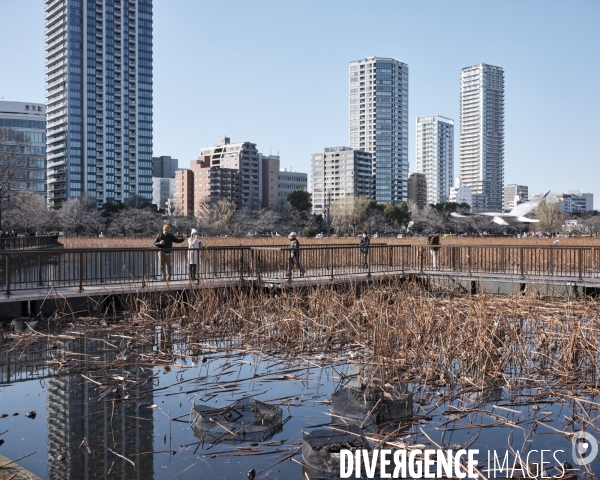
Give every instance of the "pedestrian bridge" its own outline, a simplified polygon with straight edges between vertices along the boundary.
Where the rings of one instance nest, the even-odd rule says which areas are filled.
[[[171,281],[161,281],[158,250],[145,248],[0,250],[0,304],[43,301],[56,297],[65,298],[217,287],[228,287],[251,284],[269,287],[286,288],[321,284],[361,282],[410,276],[443,284],[470,292],[516,293],[524,290],[524,285],[536,285],[541,294],[560,291],[571,296],[574,285],[579,293],[600,288],[600,247],[590,246],[470,245],[440,245],[435,268],[429,246],[371,244],[365,267],[359,246],[353,245],[327,244],[301,247],[300,261],[307,273],[301,279],[298,270],[288,271],[290,251],[287,247],[268,246],[210,247],[201,249],[197,278],[190,278],[188,258],[189,250],[185,248],[173,248]],[[27,313],[32,313],[28,303]]]

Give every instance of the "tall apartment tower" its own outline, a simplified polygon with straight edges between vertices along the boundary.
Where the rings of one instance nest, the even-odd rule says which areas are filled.
[[[46,113],[48,197],[48,206],[57,207],[67,199],[86,195],[96,199],[98,207],[108,201],[121,202],[135,194],[148,200],[152,200],[152,165],[153,89],[152,0],[45,0],[46,37]]]
[[[351,201],[358,197],[372,198],[373,186],[372,166],[373,162],[371,153],[361,150],[344,147],[325,148],[324,152],[313,154],[311,158],[313,195],[312,200],[313,207],[312,214],[322,214],[327,218],[332,202]]]
[[[484,64],[479,64],[462,69],[461,75],[460,123],[460,176],[464,184],[472,189],[473,211],[502,211],[503,204],[504,154],[504,73],[502,68]]]
[[[454,120],[440,116],[427,116],[425,117],[417,117],[416,122],[416,171],[425,175],[427,182],[427,203],[434,204],[448,202],[454,171],[454,158],[453,154],[454,146],[453,140],[454,134]]]
[[[369,57],[365,59],[351,62],[349,68],[349,140],[351,148],[364,150],[372,154],[374,167],[374,198],[379,202],[391,202],[395,204],[408,199],[408,173],[409,168],[408,155],[408,65],[394,58]]]

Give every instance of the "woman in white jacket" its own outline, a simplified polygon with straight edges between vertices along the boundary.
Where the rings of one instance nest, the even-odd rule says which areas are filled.
[[[189,267],[190,280],[197,281],[199,272],[198,270],[198,266],[200,263],[200,249],[203,248],[202,242],[198,239],[200,238],[196,229],[192,229],[190,237],[188,239],[188,247],[190,250],[188,251]]]

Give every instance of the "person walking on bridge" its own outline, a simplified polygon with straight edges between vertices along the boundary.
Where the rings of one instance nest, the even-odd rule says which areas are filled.
[[[171,280],[173,264],[172,263],[172,249],[173,243],[182,243],[185,237],[179,238],[172,234],[170,225],[166,224],[163,227],[163,232],[157,235],[155,242],[154,241],[155,246],[159,248],[160,272],[163,281],[165,280],[169,281]]]
[[[288,266],[288,277],[291,277],[292,271],[295,265],[300,271],[300,277],[304,276],[305,271],[300,262],[300,242],[296,239],[297,236],[295,232],[291,232],[289,235],[290,243],[290,254]]]
[[[438,258],[440,247],[440,232],[436,231],[434,235],[428,237],[428,243],[431,247],[430,250],[432,257],[432,266],[433,270],[439,270],[438,262]]]
[[[360,240],[359,245],[363,260],[363,268],[368,268],[368,256],[370,243],[370,239],[368,236],[366,231],[364,231]]]

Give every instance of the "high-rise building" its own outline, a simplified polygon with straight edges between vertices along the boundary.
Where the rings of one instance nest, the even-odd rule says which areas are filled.
[[[460,116],[460,176],[465,185],[472,189],[474,211],[501,211],[503,206],[504,152],[504,72],[502,68],[485,64],[479,64],[462,69],[461,75]]]
[[[209,206],[223,199],[237,205],[239,201],[239,173],[238,169],[224,168],[217,166],[211,166],[211,157],[207,155],[199,155],[198,159],[190,161],[190,169],[176,170],[175,189],[175,210],[180,215],[206,216]]]
[[[298,190],[302,190],[307,191],[308,184],[307,180],[308,174],[301,172],[296,172],[291,169],[284,168],[279,170],[278,181],[278,202],[280,206],[285,205],[290,194]]]
[[[14,174],[13,179],[5,195],[11,195],[23,190],[30,189],[43,196],[46,196],[46,128],[45,115],[46,109],[45,105],[25,102],[0,101],[0,127],[3,127],[6,134],[0,137],[0,142],[8,142],[19,146],[22,152],[15,152],[19,158],[13,164],[17,170]],[[4,171],[4,176],[8,176],[10,172]],[[0,200],[11,200],[9,197]],[[12,134],[15,138],[9,138]],[[7,154],[7,150],[2,151]]]
[[[450,190],[449,198],[449,202],[460,204],[463,203],[467,203],[471,208],[472,204],[472,193],[470,188],[462,184],[462,179],[456,176],[454,186]]]
[[[152,202],[159,208],[166,208],[169,199],[174,200],[176,171],[178,170],[178,160],[174,159],[169,156],[152,157]]]
[[[239,170],[217,166],[211,166],[211,160],[210,156],[204,156],[200,155],[197,160],[193,160],[190,165],[191,170],[193,173],[193,211],[196,216],[204,216],[209,206],[221,200],[226,200],[231,203],[235,204],[239,204]]]
[[[349,69],[349,140],[351,148],[364,150],[372,154],[375,178],[374,185],[374,198],[379,202],[391,202],[395,204],[401,201],[406,201],[408,196],[408,171],[409,167],[408,156],[408,65],[393,58],[367,57],[366,59],[350,62]]]
[[[341,200],[349,200],[359,197],[372,198],[372,186],[373,182],[372,167],[373,160],[371,153],[362,150],[345,147],[325,148],[324,152],[313,154],[311,159],[312,169],[312,182],[313,192],[312,201],[314,214],[327,214],[332,203]]]
[[[167,203],[169,199],[174,200],[176,183],[176,179],[172,178],[152,177],[152,184],[153,188],[152,195],[152,203],[161,209],[167,208]]]
[[[454,120],[440,116],[428,116],[424,117],[417,117],[416,122],[416,172],[425,174],[427,181],[427,203],[431,204],[444,203],[448,201],[454,173],[454,145],[453,141],[454,135]]]
[[[509,212],[518,205],[527,201],[528,199],[528,187],[523,185],[510,184],[503,187],[503,207],[504,211]]]
[[[194,211],[194,172],[189,169],[176,170],[175,187],[175,191],[174,195],[175,201],[175,214],[184,216],[193,215]]]
[[[229,137],[222,137],[218,146],[209,147],[201,149],[201,156],[208,156],[210,160],[209,166],[237,170],[239,173],[239,195],[237,198],[237,204],[238,208],[259,209],[261,205],[260,200],[260,167],[259,156],[256,144],[249,142],[243,142],[231,144]]]
[[[121,202],[135,194],[147,200],[152,200],[153,54],[152,0],[45,0],[46,24],[46,93],[48,204],[56,208],[67,199],[86,195],[96,199],[98,207],[108,201]]]
[[[408,200],[415,203],[419,209],[424,208],[427,204],[428,181],[426,176],[424,173],[410,172],[408,179]]]
[[[259,154],[261,170],[261,207],[274,209],[278,206],[279,196],[279,181],[280,157],[275,155],[267,155]]]
[[[152,176],[158,178],[175,178],[175,173],[178,168],[178,160],[170,157],[171,156],[162,156],[158,157],[152,157]]]

